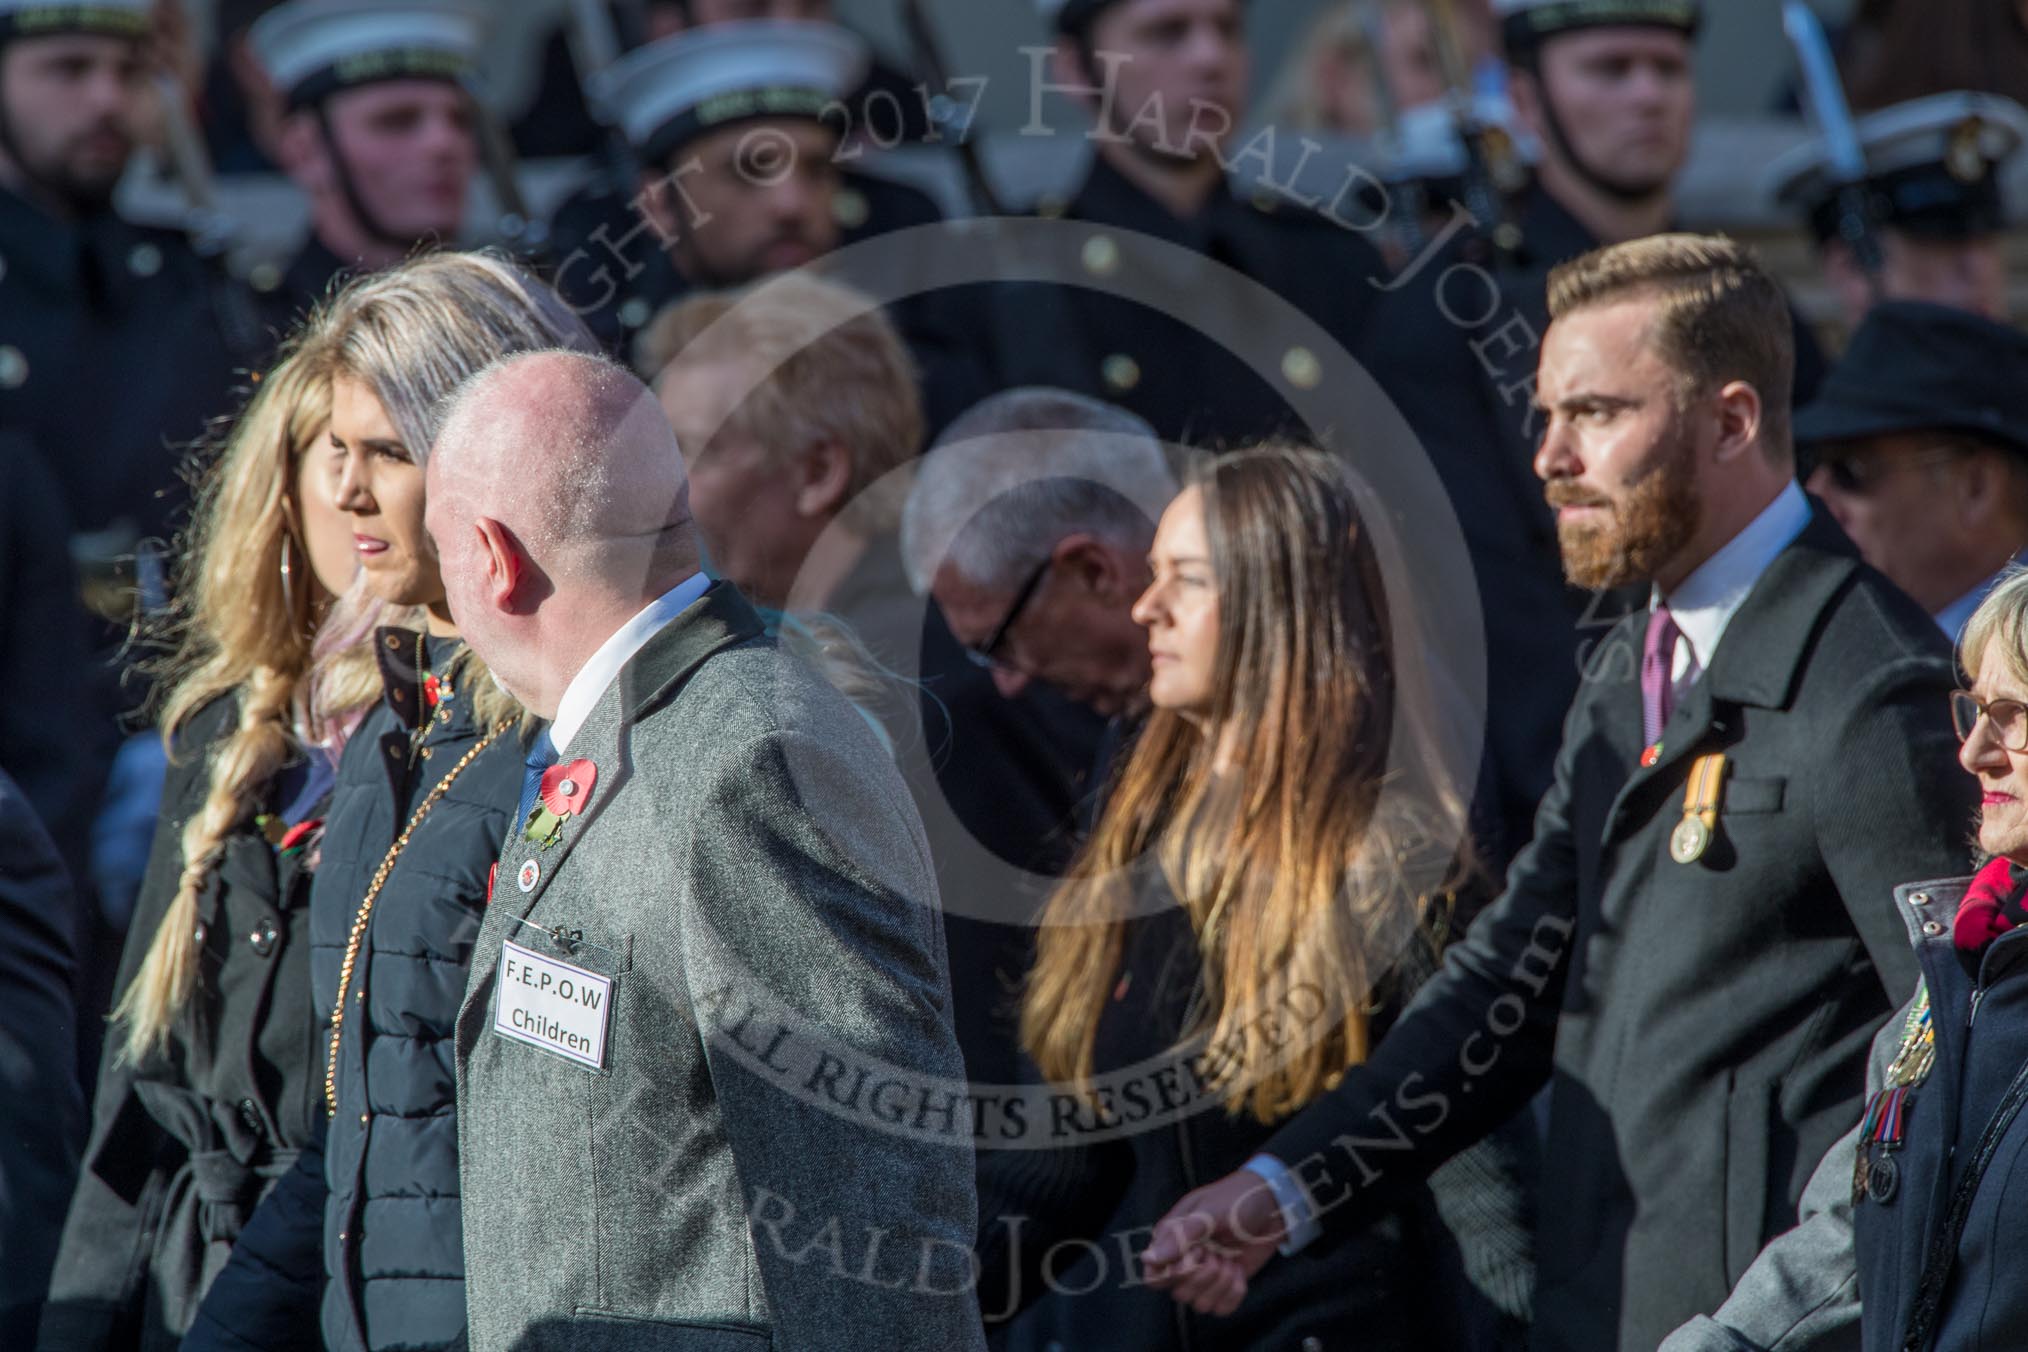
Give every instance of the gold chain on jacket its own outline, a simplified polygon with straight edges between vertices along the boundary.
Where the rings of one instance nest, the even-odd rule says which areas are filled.
[[[390,848],[370,882],[352,926],[342,962],[328,1050],[325,1089],[328,1117],[336,1114],[335,1076],[350,983],[375,900],[416,829],[452,784],[474,759],[512,726],[511,721],[504,721],[474,746],[432,788],[415,810],[406,827]]]

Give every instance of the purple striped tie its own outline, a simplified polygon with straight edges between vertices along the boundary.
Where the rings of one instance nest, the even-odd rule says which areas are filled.
[[[1658,744],[1675,705],[1672,675],[1673,660],[1680,631],[1666,605],[1658,605],[1651,613],[1644,644],[1640,673],[1643,713],[1644,747],[1652,747]]]

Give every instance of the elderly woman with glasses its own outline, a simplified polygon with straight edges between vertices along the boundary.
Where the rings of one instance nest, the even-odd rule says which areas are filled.
[[[1862,1121],[1832,1148],[1810,1181],[1798,1226],[1765,1248],[1714,1316],[1695,1320],[1665,1342],[1663,1352],[1851,1346],[1854,1325],[1865,1352],[2028,1346],[2028,1285],[2018,1280],[2018,1258],[2028,1250],[2028,1211],[2014,1185],[2028,1168],[2028,894],[2028,570],[2014,569],[2002,578],[1965,624],[1959,655],[1971,686],[1952,695],[1952,714],[1963,743],[1960,762],[1983,789],[1976,841],[1987,862],[1970,878],[1910,882],[1893,896],[1924,975],[1913,997],[1875,1039]]]

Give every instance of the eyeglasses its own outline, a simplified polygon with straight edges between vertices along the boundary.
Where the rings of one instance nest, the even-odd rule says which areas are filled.
[[[2003,699],[1984,702],[1968,691],[1957,690],[1950,695],[1951,710],[1954,726],[1961,740],[1969,740],[1981,717],[1989,720],[1994,735],[2005,749],[2017,752],[2028,751],[2028,706],[2019,701]]]
[[[1898,472],[1950,463],[1966,454],[1965,447],[1939,446],[1920,452],[1907,454],[1873,451],[1862,451],[1841,455],[1819,455],[1816,461],[1839,491],[1853,495],[1868,495],[1887,479]]]
[[[975,665],[989,670],[1008,667],[997,655],[1011,630],[1032,600],[1053,565],[1053,556],[1044,558],[1029,575],[1018,590],[1005,616],[986,639],[975,645],[967,645],[966,656]]]

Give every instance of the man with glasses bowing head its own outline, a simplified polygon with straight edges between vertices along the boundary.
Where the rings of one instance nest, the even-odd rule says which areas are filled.
[[[575,1348],[984,1349],[970,1277],[976,1206],[962,1064],[953,1032],[937,895],[920,824],[891,761],[867,725],[815,671],[778,651],[739,592],[701,574],[681,455],[661,407],[632,375],[600,358],[549,352],[496,364],[462,388],[431,457],[428,522],[462,630],[504,686],[550,724],[531,754],[520,823],[503,848],[456,1035],[471,1341],[478,1352]]]
[[[1549,1091],[1532,1346],[1545,1349],[1650,1349],[1686,1319],[1715,1310],[1766,1240],[1792,1226],[1810,1170],[1856,1117],[1869,1039],[1913,987],[1917,970],[1891,898],[1898,883],[1964,872],[1963,838],[1975,804],[1946,715],[1953,664],[1935,623],[1859,558],[1847,536],[1795,484],[1787,402],[1794,348],[1780,286],[1742,247],[1720,238],[1664,234],[1587,254],[1554,272],[1537,388],[1545,425],[1534,468],[1546,482],[1566,574],[1581,587],[1650,586],[1650,607],[1618,625],[1591,655],[1532,837],[1491,905],[1364,1064],[1286,1125],[1245,1168],[1183,1198],[1160,1223],[1145,1256],[1152,1280],[1200,1310],[1234,1310],[1261,1264],[1374,1214],[1394,1183],[1415,1180]]]

